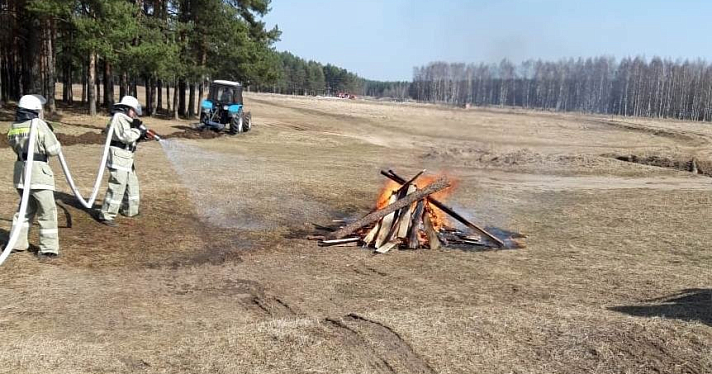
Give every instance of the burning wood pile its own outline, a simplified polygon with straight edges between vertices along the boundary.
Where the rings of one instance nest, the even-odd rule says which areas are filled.
[[[309,239],[318,239],[321,246],[352,246],[361,245],[365,247],[374,248],[377,253],[385,253],[395,248],[412,249],[426,248],[437,249],[444,246],[459,247],[464,246],[486,248],[513,248],[522,247],[523,243],[518,240],[523,235],[513,234],[503,240],[479,226],[471,222],[435,198],[436,194],[441,193],[451,187],[451,183],[445,176],[437,179],[422,177],[424,170],[409,180],[403,179],[394,172],[390,170],[380,172],[391,181],[379,198],[376,209],[360,219],[346,224],[323,236],[310,236]],[[458,221],[472,232],[465,232],[449,226],[446,215]],[[421,178],[424,182],[416,183]]]

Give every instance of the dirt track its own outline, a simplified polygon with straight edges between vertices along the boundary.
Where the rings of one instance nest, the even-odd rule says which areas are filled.
[[[143,144],[137,155],[142,191],[142,215],[111,231],[99,225],[74,203],[56,162],[51,165],[58,176],[62,258],[57,264],[40,264],[29,254],[14,254],[0,270],[0,372],[65,373],[171,373],[298,372],[353,373],[712,373],[712,255],[708,244],[712,235],[712,179],[701,174],[616,160],[612,155],[652,156],[711,162],[712,128],[704,124],[537,113],[509,110],[465,110],[405,104],[250,95],[245,97],[256,121],[254,131],[240,136]],[[401,251],[379,256],[354,248],[321,248],[301,238],[317,223],[325,224],[334,218],[354,218],[369,210],[384,179],[377,172],[383,167],[409,174],[421,169],[446,172],[459,182],[448,203],[478,222],[529,234],[527,249],[495,252]],[[101,148],[95,144],[68,145],[64,152],[83,191],[91,184]],[[92,137],[105,125],[106,119],[66,114],[55,128],[64,135]],[[0,240],[6,240],[17,198],[8,166],[0,185]],[[146,122],[161,134],[183,131],[187,123],[150,119]],[[10,166],[15,154],[0,147],[0,164]]]

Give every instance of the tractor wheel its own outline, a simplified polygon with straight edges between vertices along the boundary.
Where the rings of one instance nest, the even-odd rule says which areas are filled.
[[[244,117],[243,130],[244,132],[248,132],[251,128],[252,127],[251,118],[251,112],[247,112]]]
[[[231,119],[230,126],[228,133],[232,135],[234,135],[238,133],[243,132],[243,127],[244,121],[242,112],[239,113],[239,114]]]

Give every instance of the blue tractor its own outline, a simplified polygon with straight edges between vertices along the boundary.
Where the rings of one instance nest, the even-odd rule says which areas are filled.
[[[244,110],[242,91],[243,87],[240,83],[223,80],[216,80],[210,83],[208,98],[201,101],[200,129],[207,129],[219,132],[226,131],[230,134],[236,134],[246,132],[251,129],[251,113]]]

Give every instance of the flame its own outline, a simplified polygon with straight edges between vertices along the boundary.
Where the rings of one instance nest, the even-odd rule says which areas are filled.
[[[444,202],[449,197],[457,183],[457,180],[451,176],[443,173],[439,175],[434,176],[428,175],[424,175],[417,179],[415,183],[418,188],[423,188],[430,184],[434,182],[441,177],[446,176],[450,182],[451,186],[435,193],[429,196],[435,199]]]
[[[433,225],[436,231],[441,230],[444,226],[448,226],[449,224],[446,214],[426,201],[424,214],[428,214]],[[392,195],[400,189],[401,185],[391,180],[387,180],[378,197],[376,205],[376,209],[381,209],[387,206]],[[442,202],[445,201],[452,192],[456,183],[452,176],[447,176],[451,182],[451,186],[435,193],[430,196]],[[415,185],[420,189],[430,184],[443,175],[432,176],[422,176],[415,181]],[[421,238],[423,242],[428,242],[424,232],[421,232]]]
[[[449,226],[449,222],[445,213],[431,204],[426,201],[425,208],[425,214],[428,214],[435,230],[437,231],[441,230],[445,226]]]
[[[377,209],[381,209],[385,207],[389,204],[389,200],[392,194],[396,192],[400,187],[401,185],[389,179],[381,190],[379,194],[376,206]]]
[[[418,239],[420,244],[424,244],[428,243],[428,239],[427,235],[424,230],[419,230],[418,233]]]

